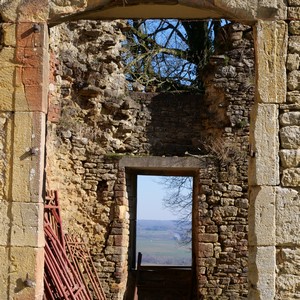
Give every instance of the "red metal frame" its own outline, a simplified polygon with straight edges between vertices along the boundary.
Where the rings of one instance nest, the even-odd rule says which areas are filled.
[[[44,222],[45,242],[45,259],[44,282],[45,291],[44,292],[44,300],[104,300],[106,299],[99,280],[96,275],[96,271],[86,245],[73,238],[74,239],[67,238],[67,246],[62,227],[62,222],[57,191],[49,191],[46,196],[45,201]],[[88,275],[88,282],[86,282],[83,272]],[[91,290],[89,283],[93,286]],[[82,264],[84,268],[80,268]]]

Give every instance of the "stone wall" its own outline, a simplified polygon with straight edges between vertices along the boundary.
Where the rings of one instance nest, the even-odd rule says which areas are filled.
[[[300,231],[298,223],[299,219],[299,210],[300,154],[300,90],[299,79],[300,73],[299,69],[300,53],[299,47],[300,43],[300,22],[293,20],[288,25],[289,36],[288,41],[288,52],[286,65],[287,71],[287,94],[286,103],[279,106],[280,111],[279,118],[280,129],[279,133],[280,139],[280,155],[281,187],[277,189],[276,210],[276,222],[277,226],[276,235],[277,246],[276,259],[277,266],[276,289],[276,299],[296,299],[300,297],[300,267],[299,260],[300,250],[299,237]],[[290,1],[290,13],[296,12],[300,7],[300,1]]]
[[[195,155],[200,157],[204,154],[212,156],[206,168],[200,170],[199,181],[201,188],[199,196],[199,214],[195,214],[199,224],[195,230],[198,242],[194,242],[196,251],[199,291],[206,299],[231,299],[235,297],[246,297],[247,259],[247,162],[249,119],[249,112],[253,99],[253,76],[254,69],[252,32],[251,27],[235,24],[222,29],[219,39],[219,51],[212,57],[205,75],[206,95],[191,95],[179,92],[167,94],[126,93],[124,77],[120,55],[123,23],[119,21],[109,22],[82,22],[76,23],[67,23],[51,29],[52,71],[50,102],[48,119],[47,158],[47,188],[59,189],[65,230],[80,235],[89,245],[108,299],[121,299],[126,286],[130,211],[128,200],[125,168],[118,168],[118,160],[125,155],[176,156]]]
[[[206,124],[206,134],[212,134],[216,140],[209,148],[219,159],[219,165],[213,167],[200,170],[200,182],[202,189],[199,205],[199,226],[198,230],[199,246],[198,275],[200,291],[205,299],[246,299],[248,290],[247,285],[248,241],[248,188],[247,177],[249,114],[254,97],[253,81],[254,73],[254,55],[252,31],[251,27],[234,24],[223,29],[218,36],[219,45],[216,55],[211,57],[205,80],[206,91],[205,98],[207,116],[201,118]],[[220,147],[218,143],[220,136],[224,144]]]

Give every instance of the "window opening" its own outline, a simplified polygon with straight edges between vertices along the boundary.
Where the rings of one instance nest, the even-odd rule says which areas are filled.
[[[137,215],[136,238],[136,256],[140,251],[142,254],[142,265],[175,266],[191,266],[191,251],[191,231],[192,226],[191,222],[193,182],[193,177],[173,176],[160,176],[138,175],[137,182]]]

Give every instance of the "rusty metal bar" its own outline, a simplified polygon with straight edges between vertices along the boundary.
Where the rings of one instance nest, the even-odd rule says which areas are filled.
[[[79,270],[81,270],[80,274],[83,281],[88,291],[90,287],[93,299],[106,300],[105,294],[101,286],[101,284],[96,274],[96,270],[91,257],[88,249],[85,243],[79,241],[77,237],[66,235],[66,243],[67,251],[72,261],[74,266]],[[88,276],[84,276],[85,273]]]
[[[45,287],[44,300],[107,300],[101,286],[100,282],[96,274],[96,270],[86,245],[74,237],[67,237],[63,232],[62,221],[60,213],[60,209],[57,191],[49,191],[45,199],[44,226],[45,238],[46,242],[45,249],[45,266],[44,285]]]

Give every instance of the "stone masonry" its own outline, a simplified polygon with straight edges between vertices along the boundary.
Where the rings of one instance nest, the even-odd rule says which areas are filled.
[[[68,23],[52,28],[50,37],[52,53],[52,75],[47,147],[47,187],[59,190],[65,227],[68,232],[79,234],[89,245],[108,299],[122,299],[126,286],[128,265],[127,261],[130,223],[133,213],[128,196],[130,185],[125,179],[127,175],[123,167],[118,167],[119,160],[127,156],[176,156],[197,155],[208,154],[213,157],[206,160],[197,177],[202,188],[199,191],[199,214],[194,221],[199,223],[194,230],[197,237],[194,248],[197,264],[200,294],[207,298],[231,299],[232,297],[245,298],[247,294],[247,211],[248,207],[247,192],[247,162],[250,107],[253,103],[254,59],[252,27],[236,24],[224,27],[220,33],[218,50],[212,58],[205,72],[206,95],[191,95],[181,91],[172,94],[140,93],[125,93],[121,62],[117,63],[120,56],[118,41],[122,40],[122,22],[93,22]],[[96,52],[101,47],[102,53]],[[104,36],[98,32],[105,32]]]
[[[62,1],[58,0],[42,1],[0,0],[0,60],[1,64],[0,83],[0,119],[1,123],[0,144],[1,167],[0,192],[0,255],[2,266],[0,273],[0,299],[43,299],[43,192],[46,188],[44,172],[46,117],[48,118],[48,155],[58,148],[62,158],[47,165],[49,175],[48,184],[63,191],[61,181],[53,179],[62,175],[60,169],[72,167],[65,175],[71,180],[75,170],[77,175],[70,184],[76,187],[72,192],[72,198],[62,197],[72,202],[79,223],[68,217],[68,209],[64,213],[68,229],[73,228],[90,243],[91,238],[108,241],[105,245],[98,243],[94,253],[95,260],[99,260],[98,269],[107,292],[113,297],[122,298],[127,275],[127,240],[129,225],[125,170],[119,167],[117,153],[133,153],[140,145],[128,135],[128,121],[121,125],[128,140],[122,144],[119,135],[110,138],[113,130],[118,130],[123,119],[128,120],[128,109],[142,113],[141,106],[135,107],[136,100],[128,94],[124,102],[113,94],[116,90],[112,81],[106,86],[99,82],[109,80],[110,74],[118,74],[118,60],[108,68],[99,69],[94,79],[100,85],[95,89],[80,85],[79,74],[67,74],[80,59],[62,64],[60,58],[55,56],[63,45],[56,46],[53,42],[49,52],[48,27],[61,23],[65,26],[69,20],[155,17],[160,18],[174,17],[183,18],[228,18],[252,25],[254,32],[255,64],[255,82],[254,105],[251,111],[248,179],[249,195],[245,195],[243,171],[232,167],[232,160],[217,170],[214,163],[202,171],[202,189],[208,188],[194,208],[195,215],[206,213],[218,223],[218,216],[223,217],[227,227],[224,235],[216,232],[222,227],[201,228],[199,222],[197,241],[198,250],[197,273],[198,291],[206,300],[218,297],[245,297],[235,294],[237,289],[245,284],[245,278],[236,283],[233,274],[240,274],[238,278],[248,277],[248,299],[299,299],[299,292],[299,172],[299,88],[298,45],[300,10],[300,0],[194,1],[192,5],[189,0],[175,1],[130,1],[79,0]],[[246,262],[233,251],[222,268],[222,251],[216,268],[218,247],[230,252],[232,233],[243,245],[248,224],[248,272],[239,269],[229,270],[226,266],[233,260],[235,266],[241,266]],[[219,136],[227,141],[226,133],[238,136],[237,127],[243,125],[245,116],[238,107],[236,115],[222,113],[224,128],[232,128],[232,133],[228,129]],[[222,190],[219,194],[220,204],[210,204],[209,191],[211,185],[221,183]],[[68,108],[74,114],[77,135],[64,129],[69,120],[63,113]],[[86,46],[78,38],[83,34],[85,38],[96,39],[98,35],[82,28],[82,32],[74,35],[78,49]],[[239,218],[245,208],[236,206],[243,199],[249,199],[248,220],[247,225]],[[87,124],[94,121],[104,126],[105,131],[89,132]],[[192,142],[183,141],[190,151],[199,149],[200,135]],[[106,146],[105,151],[89,142],[99,135]],[[221,173],[226,177],[232,174],[239,182],[229,186],[227,181],[221,182]],[[234,72],[232,68],[221,63],[227,83]],[[103,118],[87,113],[102,105],[105,113]],[[82,56],[93,70],[92,49],[88,49],[89,57]],[[23,284],[27,275],[36,283],[31,288]],[[61,127],[60,144],[56,144],[55,127]],[[99,165],[84,165],[87,158],[94,160],[100,159]],[[226,289],[221,277],[230,279],[232,289]],[[114,48],[99,40],[100,49]],[[113,27],[117,30],[122,28],[121,22],[115,20]],[[213,97],[215,92],[213,85],[208,91],[207,97]],[[75,96],[75,107],[70,107],[70,95]],[[218,181],[210,182],[211,174],[218,174]],[[101,101],[81,101],[81,98],[97,98]],[[84,78],[84,82],[91,82],[94,78]],[[219,205],[215,211],[208,212],[215,205]],[[96,199],[105,199],[106,203],[99,203]],[[64,75],[59,82],[55,76]],[[91,27],[103,26],[96,22]],[[123,80],[120,72],[118,84]],[[222,104],[224,99],[214,98]],[[60,108],[63,118],[58,118]],[[53,70],[58,70],[61,74],[54,74]],[[86,139],[82,132],[92,138]],[[237,200],[225,202],[232,197]],[[225,99],[230,102],[225,90]],[[64,100],[67,105],[59,106]],[[56,102],[56,95],[62,95]],[[93,176],[95,167],[99,170]],[[66,67],[61,72],[59,66]],[[122,87],[119,95],[124,95]],[[136,123],[131,118],[130,125]],[[48,110],[48,91],[50,105]],[[56,29],[52,27],[52,36]],[[49,65],[49,53],[52,57]],[[235,72],[240,73],[236,65]],[[212,112],[217,108],[212,105]],[[218,112],[223,112],[220,105]],[[86,190],[80,184],[85,184]]]

